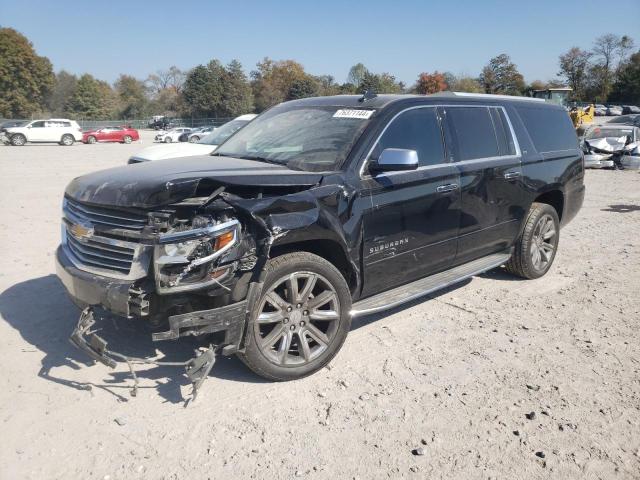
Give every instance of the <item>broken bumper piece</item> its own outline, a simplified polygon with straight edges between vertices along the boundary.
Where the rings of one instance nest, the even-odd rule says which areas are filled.
[[[215,362],[217,350],[212,346],[197,353],[195,357],[187,361],[181,362],[165,362],[150,358],[140,358],[124,355],[108,349],[106,341],[95,333],[97,332],[92,329],[96,322],[92,308],[88,307],[82,311],[77,325],[70,336],[70,342],[94,360],[102,363],[111,368],[115,368],[118,362],[125,362],[130,370],[134,383],[132,390],[132,396],[136,396],[139,382],[134,368],[134,364],[151,364],[159,366],[169,366],[184,367],[187,376],[193,385],[192,396],[192,401],[195,401],[199,389],[211,370]]]

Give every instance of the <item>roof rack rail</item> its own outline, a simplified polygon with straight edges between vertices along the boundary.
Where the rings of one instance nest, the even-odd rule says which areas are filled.
[[[439,96],[452,96],[461,97],[480,98],[484,98],[491,99],[489,98],[502,99],[515,100],[522,101],[545,102],[544,99],[530,97],[516,96],[493,94],[470,93],[466,92],[452,92],[448,91],[446,92],[440,92],[432,95]]]

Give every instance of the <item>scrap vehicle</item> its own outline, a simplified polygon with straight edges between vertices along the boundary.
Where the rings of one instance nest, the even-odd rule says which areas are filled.
[[[614,118],[610,120],[606,123],[606,126],[616,125],[618,124],[625,125],[629,125],[633,126],[640,127],[640,114],[628,114],[626,115],[622,115]]]
[[[133,141],[139,141],[139,131],[128,126],[110,126],[83,132],[82,143],[93,144],[100,142],[113,142],[129,144]]]
[[[640,169],[640,128],[632,125],[616,124],[609,123],[602,126],[593,126],[587,130],[581,144],[585,157],[585,168],[599,168]]]
[[[282,103],[263,113],[208,155],[142,163],[100,171],[73,179],[64,193],[62,241],[56,253],[57,274],[75,303],[85,309],[73,334],[73,342],[95,359],[113,367],[117,360],[136,361],[111,350],[95,331],[93,308],[100,307],[123,317],[159,326],[152,340],[165,341],[193,335],[208,339],[211,347],[186,366],[196,385],[207,375],[216,354],[237,354],[250,369],[269,380],[292,380],[312,374],[328,364],[344,343],[352,318],[384,311],[502,265],[508,272],[531,280],[547,274],[559,248],[560,228],[572,220],[581,208],[585,191],[583,157],[574,128],[563,108],[531,98],[452,93],[431,95],[379,95],[369,92],[362,95],[309,98]]]
[[[211,154],[218,146],[241,128],[246,125],[258,115],[254,114],[246,114],[235,118],[202,137],[198,142],[178,143],[172,143],[168,145],[156,145],[145,148],[128,159],[128,163],[131,164],[163,159]]]

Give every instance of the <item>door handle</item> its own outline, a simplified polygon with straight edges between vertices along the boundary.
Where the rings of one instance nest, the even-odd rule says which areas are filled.
[[[509,172],[506,172],[504,175],[504,179],[509,180],[515,179],[520,177],[521,175],[522,174],[518,171],[513,171]]]
[[[458,189],[458,184],[447,184],[445,185],[441,185],[436,188],[437,193],[441,193],[453,191]]]

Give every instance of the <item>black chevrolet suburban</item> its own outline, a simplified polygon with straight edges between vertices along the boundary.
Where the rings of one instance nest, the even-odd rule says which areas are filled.
[[[426,96],[366,94],[362,96],[336,96],[290,101],[271,108],[221,145],[212,155],[137,164],[92,173],[72,180],[64,194],[62,243],[57,251],[57,274],[77,305],[85,308],[71,340],[95,359],[112,366],[117,358],[93,332],[92,308],[99,307],[134,321],[147,321],[157,329],[152,338],[159,341],[194,335],[209,339],[216,353],[237,354],[254,372],[271,380],[290,380],[310,374],[325,366],[341,348],[354,317],[388,309],[502,265],[509,273],[533,280],[547,273],[557,252],[560,228],[574,218],[584,201],[583,156],[570,120],[563,108],[528,98],[451,93]]]

